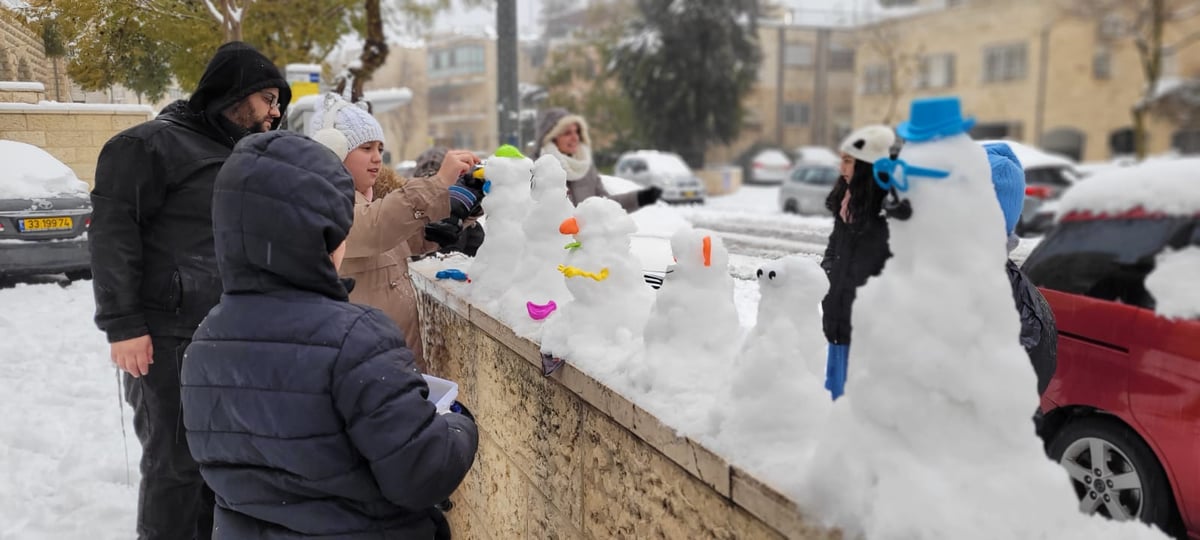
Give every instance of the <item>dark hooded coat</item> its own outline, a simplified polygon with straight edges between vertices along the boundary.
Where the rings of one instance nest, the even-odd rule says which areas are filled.
[[[188,443],[206,481],[216,495],[214,538],[425,539],[447,532],[443,516],[434,508],[456,489],[473,462],[479,438],[473,420],[457,413],[438,415],[398,327],[378,309],[352,303],[328,255],[347,238],[354,216],[354,181],[332,152],[306,137],[288,132],[251,135],[239,143],[217,178],[213,209],[217,255],[225,294],[198,329],[182,363],[182,400]]]
[[[225,43],[212,58],[191,100],[173,102],[155,119],[127,129],[109,140],[100,153],[91,197],[94,209],[89,235],[96,310],[95,321],[111,343],[148,334],[188,338],[221,294],[212,240],[211,203],[214,178],[237,141],[249,132],[226,121],[221,112],[250,94],[268,88],[279,89],[281,118],[291,95],[288,84],[274,65],[257,51],[241,42]]]

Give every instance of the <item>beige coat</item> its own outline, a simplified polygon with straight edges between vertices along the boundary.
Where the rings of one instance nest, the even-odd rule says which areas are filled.
[[[356,192],[355,217],[347,242],[347,252],[341,268],[341,276],[355,279],[355,285],[350,295],[350,301],[379,308],[395,321],[402,331],[420,369],[425,370],[420,328],[415,297],[408,271],[408,256],[425,253],[431,245],[435,250],[437,245],[424,242],[424,225],[449,217],[449,191],[435,178],[413,179],[381,198],[368,202],[365,196]]]

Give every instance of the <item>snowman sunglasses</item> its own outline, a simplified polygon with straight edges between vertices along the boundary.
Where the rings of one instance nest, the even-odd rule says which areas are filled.
[[[908,190],[908,176],[942,179],[949,176],[949,172],[945,171],[914,166],[898,158],[898,150],[893,150],[888,158],[879,159],[874,164],[874,177],[878,186],[889,194],[891,198],[884,201],[883,208],[886,215],[890,218],[904,221],[910,219],[912,215],[911,201],[899,197],[898,191],[903,192]]]

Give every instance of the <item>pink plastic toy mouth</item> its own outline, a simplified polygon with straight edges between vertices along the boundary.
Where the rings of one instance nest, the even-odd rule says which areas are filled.
[[[530,317],[535,320],[543,320],[556,310],[557,306],[555,302],[552,300],[547,303],[542,305],[535,304],[531,302],[527,302],[527,310]]]

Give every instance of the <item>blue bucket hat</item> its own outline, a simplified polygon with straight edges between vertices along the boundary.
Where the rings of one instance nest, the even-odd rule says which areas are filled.
[[[966,133],[975,125],[975,118],[963,118],[960,99],[955,96],[938,97],[915,99],[910,104],[910,119],[897,125],[897,133],[908,142],[921,142]]]

